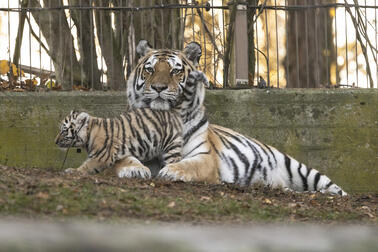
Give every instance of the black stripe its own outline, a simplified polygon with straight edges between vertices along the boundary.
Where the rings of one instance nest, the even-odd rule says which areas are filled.
[[[120,119],[121,123],[122,139],[122,155],[124,155],[125,154],[126,142],[125,143],[126,139],[125,128],[124,121],[123,121],[124,119],[127,120],[124,116],[121,116],[121,121]]]
[[[291,185],[293,184],[293,176],[291,170],[291,160],[287,155],[283,154],[285,159],[285,166],[287,170],[289,176],[289,180]]]
[[[147,112],[146,109],[142,109],[140,110],[143,115],[146,119],[152,123],[156,130],[159,134],[161,136],[162,134],[161,129],[153,118],[150,117]],[[153,112],[153,110],[149,110],[155,118],[156,118],[156,116]]]
[[[240,140],[242,138],[240,137],[244,138],[246,137],[242,136],[241,136],[235,135],[221,129],[215,127],[214,129],[231,138],[245,146],[248,146]]]
[[[247,142],[247,143],[251,149],[255,156],[251,167],[251,171],[249,171],[248,169],[247,174],[250,173],[249,174],[246,181],[246,185],[250,185],[250,184],[252,180],[256,170],[259,165],[260,167],[260,165],[262,161],[261,157],[258,153],[253,144],[248,141]]]
[[[199,155],[207,155],[211,153],[211,150],[204,152],[199,152],[189,157],[191,158],[196,156]],[[188,155],[185,157],[188,157],[189,159]]]
[[[325,187],[325,189],[328,189],[331,185],[335,184],[331,181],[329,181],[329,182]]]
[[[262,143],[264,147],[265,146],[271,154],[275,162],[275,163],[277,167],[277,160],[274,153],[273,152],[270,147],[270,146],[267,145]],[[273,166],[270,168],[273,169]]]
[[[307,178],[303,175],[301,171],[302,165],[303,164],[299,163],[298,170],[298,172],[302,180],[303,188],[304,191],[308,191],[308,187]]]
[[[238,181],[239,177],[239,173],[238,168],[233,158],[231,157],[228,159],[230,160],[233,167],[234,174],[234,178],[233,182],[236,183]]]
[[[108,132],[106,119],[102,119],[104,120],[101,120],[101,122],[103,125],[103,127],[105,131],[105,139],[104,144],[101,149],[97,151],[94,155],[91,156],[96,157],[106,149],[108,140],[109,138]]]
[[[207,142],[205,141],[202,142],[198,144],[194,147],[193,146],[192,150],[187,153],[186,156],[188,156],[194,151],[199,148],[199,147],[205,143]],[[214,148],[215,150],[215,147]],[[217,153],[217,150],[216,151]]]
[[[317,191],[317,185],[320,179],[321,174],[319,172],[315,175],[314,186],[314,190]]]
[[[208,122],[207,117],[204,115],[199,123],[193,127],[183,136],[184,140],[184,145],[185,145],[192,135],[192,134],[198,130],[204,125]]]

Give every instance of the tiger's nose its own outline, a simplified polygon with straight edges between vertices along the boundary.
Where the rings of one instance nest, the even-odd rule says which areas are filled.
[[[155,85],[150,85],[152,86],[150,87],[159,93],[167,89],[168,87],[164,85],[158,84],[153,84]]]

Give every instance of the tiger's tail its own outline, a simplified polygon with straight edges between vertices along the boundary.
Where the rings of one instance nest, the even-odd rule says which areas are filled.
[[[328,177],[315,169],[310,168],[287,155],[281,153],[283,159],[281,163],[283,167],[278,167],[280,172],[281,178],[285,178],[283,183],[286,188],[297,191],[318,191],[324,193],[335,194],[343,196],[349,195],[337,185]]]

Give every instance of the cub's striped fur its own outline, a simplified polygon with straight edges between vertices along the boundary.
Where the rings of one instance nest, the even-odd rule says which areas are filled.
[[[103,118],[93,117],[84,112],[80,112],[73,111],[61,122],[60,131],[55,141],[59,147],[67,148],[72,147],[83,147],[87,150],[88,156],[87,160],[77,169],[70,168],[65,171],[72,172],[77,171],[85,174],[98,173],[104,169],[110,167],[115,167],[116,172],[119,177],[134,177],[151,178],[151,171],[141,163],[158,157],[165,164],[173,164],[181,160],[182,152],[182,122],[179,114],[174,112],[153,110],[146,108],[132,110],[115,118]]]
[[[249,185],[260,182],[273,187],[279,186],[297,191],[317,191],[335,194],[346,195],[344,191],[327,177],[316,170],[308,167],[289,156],[268,145],[242,135],[232,130],[216,125],[209,124],[203,103],[205,92],[204,84],[208,82],[204,74],[194,69],[201,55],[199,44],[191,43],[181,52],[173,50],[153,50],[143,40],[138,46],[138,51],[142,56],[137,67],[128,82],[128,102],[131,107],[149,107],[153,109],[164,109],[177,110],[181,115],[183,123],[183,159],[174,165],[167,165],[159,172],[159,176],[174,180],[191,181],[206,181],[216,183],[222,182],[235,183],[242,185]],[[181,72],[184,76],[178,81],[171,77],[177,72]],[[163,95],[163,91],[170,94],[169,96]],[[165,65],[164,69],[155,67]]]

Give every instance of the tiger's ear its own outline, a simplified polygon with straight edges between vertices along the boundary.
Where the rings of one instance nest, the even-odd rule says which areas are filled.
[[[190,42],[184,49],[183,51],[187,58],[192,61],[195,67],[197,67],[201,56],[202,54],[202,50],[200,44],[196,42]]]
[[[78,117],[79,112],[75,110],[71,110],[70,112],[70,116],[74,119],[76,119],[77,115]]]
[[[136,50],[139,56],[140,57],[141,57],[145,56],[148,52],[152,50],[152,48],[147,40],[140,40],[137,46]]]
[[[80,112],[82,113],[79,113],[77,117],[77,121],[78,121],[80,125],[86,122],[89,117],[89,114],[85,112]]]

